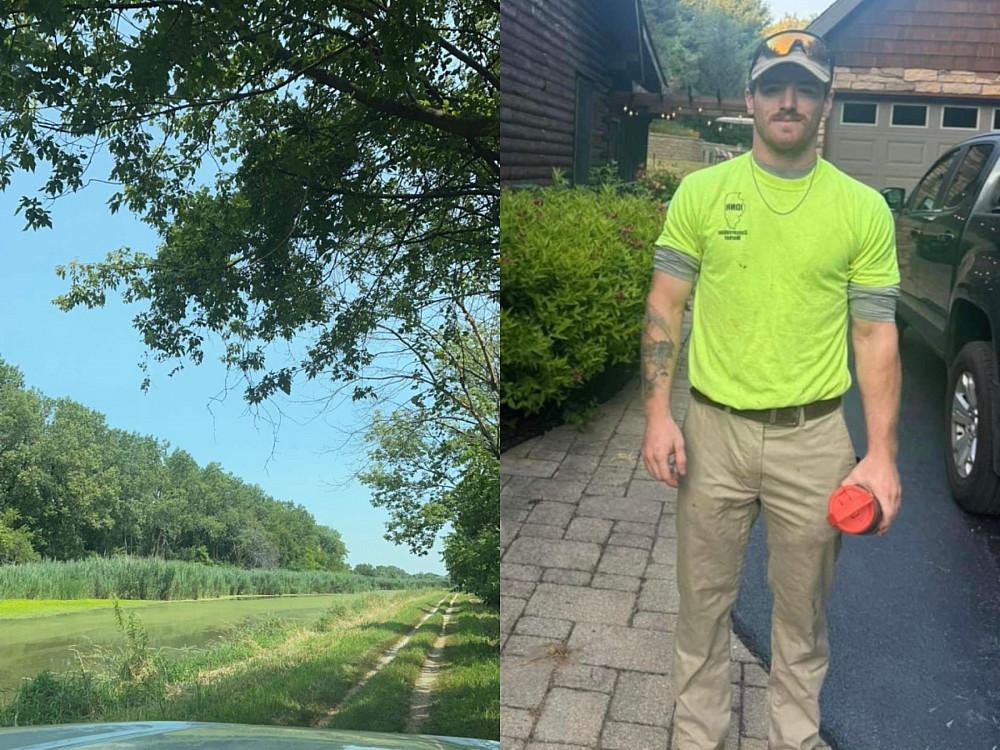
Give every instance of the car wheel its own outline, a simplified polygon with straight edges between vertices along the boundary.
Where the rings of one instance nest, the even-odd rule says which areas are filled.
[[[993,443],[997,436],[993,435],[993,411],[996,407],[990,386],[996,369],[993,347],[987,342],[971,342],[963,347],[949,369],[945,414],[946,428],[946,463],[948,480],[953,497],[962,508],[973,513],[1000,514],[1000,477],[993,470]]]

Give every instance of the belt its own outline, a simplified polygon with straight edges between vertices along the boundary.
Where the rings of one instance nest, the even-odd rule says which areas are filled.
[[[800,411],[804,420],[814,419],[825,415],[837,409],[841,402],[841,397],[816,401],[805,405],[765,409],[737,409],[713,400],[692,386],[690,390],[693,397],[697,400],[708,405],[724,410],[732,414],[767,424],[776,425],[794,426],[799,424]]]

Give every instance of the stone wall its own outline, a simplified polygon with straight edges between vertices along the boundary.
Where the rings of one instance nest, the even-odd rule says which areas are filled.
[[[647,154],[647,169],[655,169],[657,162],[668,161],[689,161],[711,163],[715,161],[712,157],[712,152],[717,148],[736,153],[740,153],[746,150],[738,146],[726,144],[718,144],[694,138],[650,132],[649,136]]]
[[[907,68],[859,68],[835,67],[834,90],[838,93],[849,91],[913,93],[947,95],[967,95],[1000,96],[1000,73],[990,73]]]
[[[650,166],[657,161],[701,161],[701,149],[700,140],[696,138],[669,135],[665,134],[650,132],[648,141],[647,162]]]

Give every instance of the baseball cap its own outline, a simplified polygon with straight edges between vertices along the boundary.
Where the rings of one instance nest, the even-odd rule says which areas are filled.
[[[761,42],[755,51],[752,59],[749,82],[753,83],[765,72],[781,64],[795,64],[805,69],[822,83],[827,84],[832,80],[833,60],[829,49],[821,37],[804,30],[786,30],[772,35]]]

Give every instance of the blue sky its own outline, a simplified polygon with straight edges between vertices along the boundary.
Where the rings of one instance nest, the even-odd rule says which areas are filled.
[[[777,20],[788,14],[795,15],[801,17],[815,16],[821,13],[833,4],[833,0],[771,0],[767,3],[775,20]]]
[[[363,449],[350,433],[364,427],[365,414],[348,401],[320,411],[301,402],[310,396],[322,396],[326,388],[293,390],[293,399],[280,404],[282,416],[278,427],[248,412],[239,382],[222,401],[216,400],[227,383],[225,367],[207,352],[202,365],[187,364],[180,373],[167,377],[173,365],[150,363],[151,388],[145,394],[140,391],[143,346],[130,320],[142,307],[125,305],[111,294],[105,307],[62,312],[50,302],[69,287],[55,275],[55,267],[75,259],[83,262],[103,259],[108,251],[126,246],[152,254],[158,242],[154,231],[122,209],[113,217],[105,203],[116,187],[96,182],[55,202],[52,213],[53,228],[23,232],[24,218],[13,214],[21,195],[35,195],[47,176],[42,172],[18,176],[0,198],[0,253],[0,357],[22,370],[27,384],[51,397],[69,397],[106,416],[108,426],[158,437],[189,452],[201,465],[216,461],[233,474],[258,485],[275,498],[300,503],[321,523],[339,531],[348,548],[348,563],[394,564],[409,572],[445,572],[439,539],[428,555],[420,557],[383,539],[388,513],[371,505],[368,489],[350,478],[364,463]],[[85,179],[107,179],[110,161],[97,159]]]

